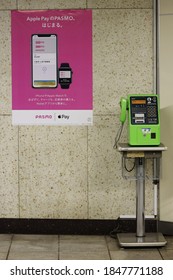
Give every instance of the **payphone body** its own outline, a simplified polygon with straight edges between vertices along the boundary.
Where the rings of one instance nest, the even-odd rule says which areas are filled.
[[[127,95],[127,99],[122,97],[121,102],[121,112],[120,121],[125,123],[126,117],[126,110],[128,110],[128,144],[132,146],[156,146],[160,145],[160,120],[159,103],[158,96],[154,94],[149,95],[145,94],[146,95],[138,94]]]

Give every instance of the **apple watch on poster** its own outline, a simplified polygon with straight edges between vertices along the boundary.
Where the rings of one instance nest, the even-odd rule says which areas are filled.
[[[59,83],[62,89],[67,89],[69,88],[71,83],[72,83],[72,75],[73,73],[71,68],[69,64],[70,63],[61,63],[59,70]]]

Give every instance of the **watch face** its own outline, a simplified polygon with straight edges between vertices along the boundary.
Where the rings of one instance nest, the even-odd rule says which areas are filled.
[[[58,77],[63,78],[71,78],[71,71],[68,70],[64,71],[66,70],[61,70],[60,72],[60,76]]]
[[[59,73],[59,83],[71,83],[71,71],[69,70],[60,70]]]

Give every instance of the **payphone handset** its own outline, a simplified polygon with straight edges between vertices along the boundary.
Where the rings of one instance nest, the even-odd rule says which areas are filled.
[[[160,145],[160,120],[159,105],[158,96],[154,94],[148,95],[141,95],[143,94],[138,95],[134,94],[135,95],[128,95],[127,98],[121,98],[120,103],[121,109],[120,120],[123,125],[126,120],[126,113],[128,110],[128,141],[129,145],[136,146],[155,146]]]
[[[120,119],[121,122],[123,125],[126,120],[126,110],[128,109],[127,104],[127,99],[123,97],[122,97],[120,101],[120,106],[121,108]]]

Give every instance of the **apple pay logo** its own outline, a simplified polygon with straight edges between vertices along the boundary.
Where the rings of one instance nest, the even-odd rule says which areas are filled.
[[[67,120],[71,117],[69,115],[61,114],[59,116],[58,114],[58,119],[62,119],[65,120],[63,119]]]

